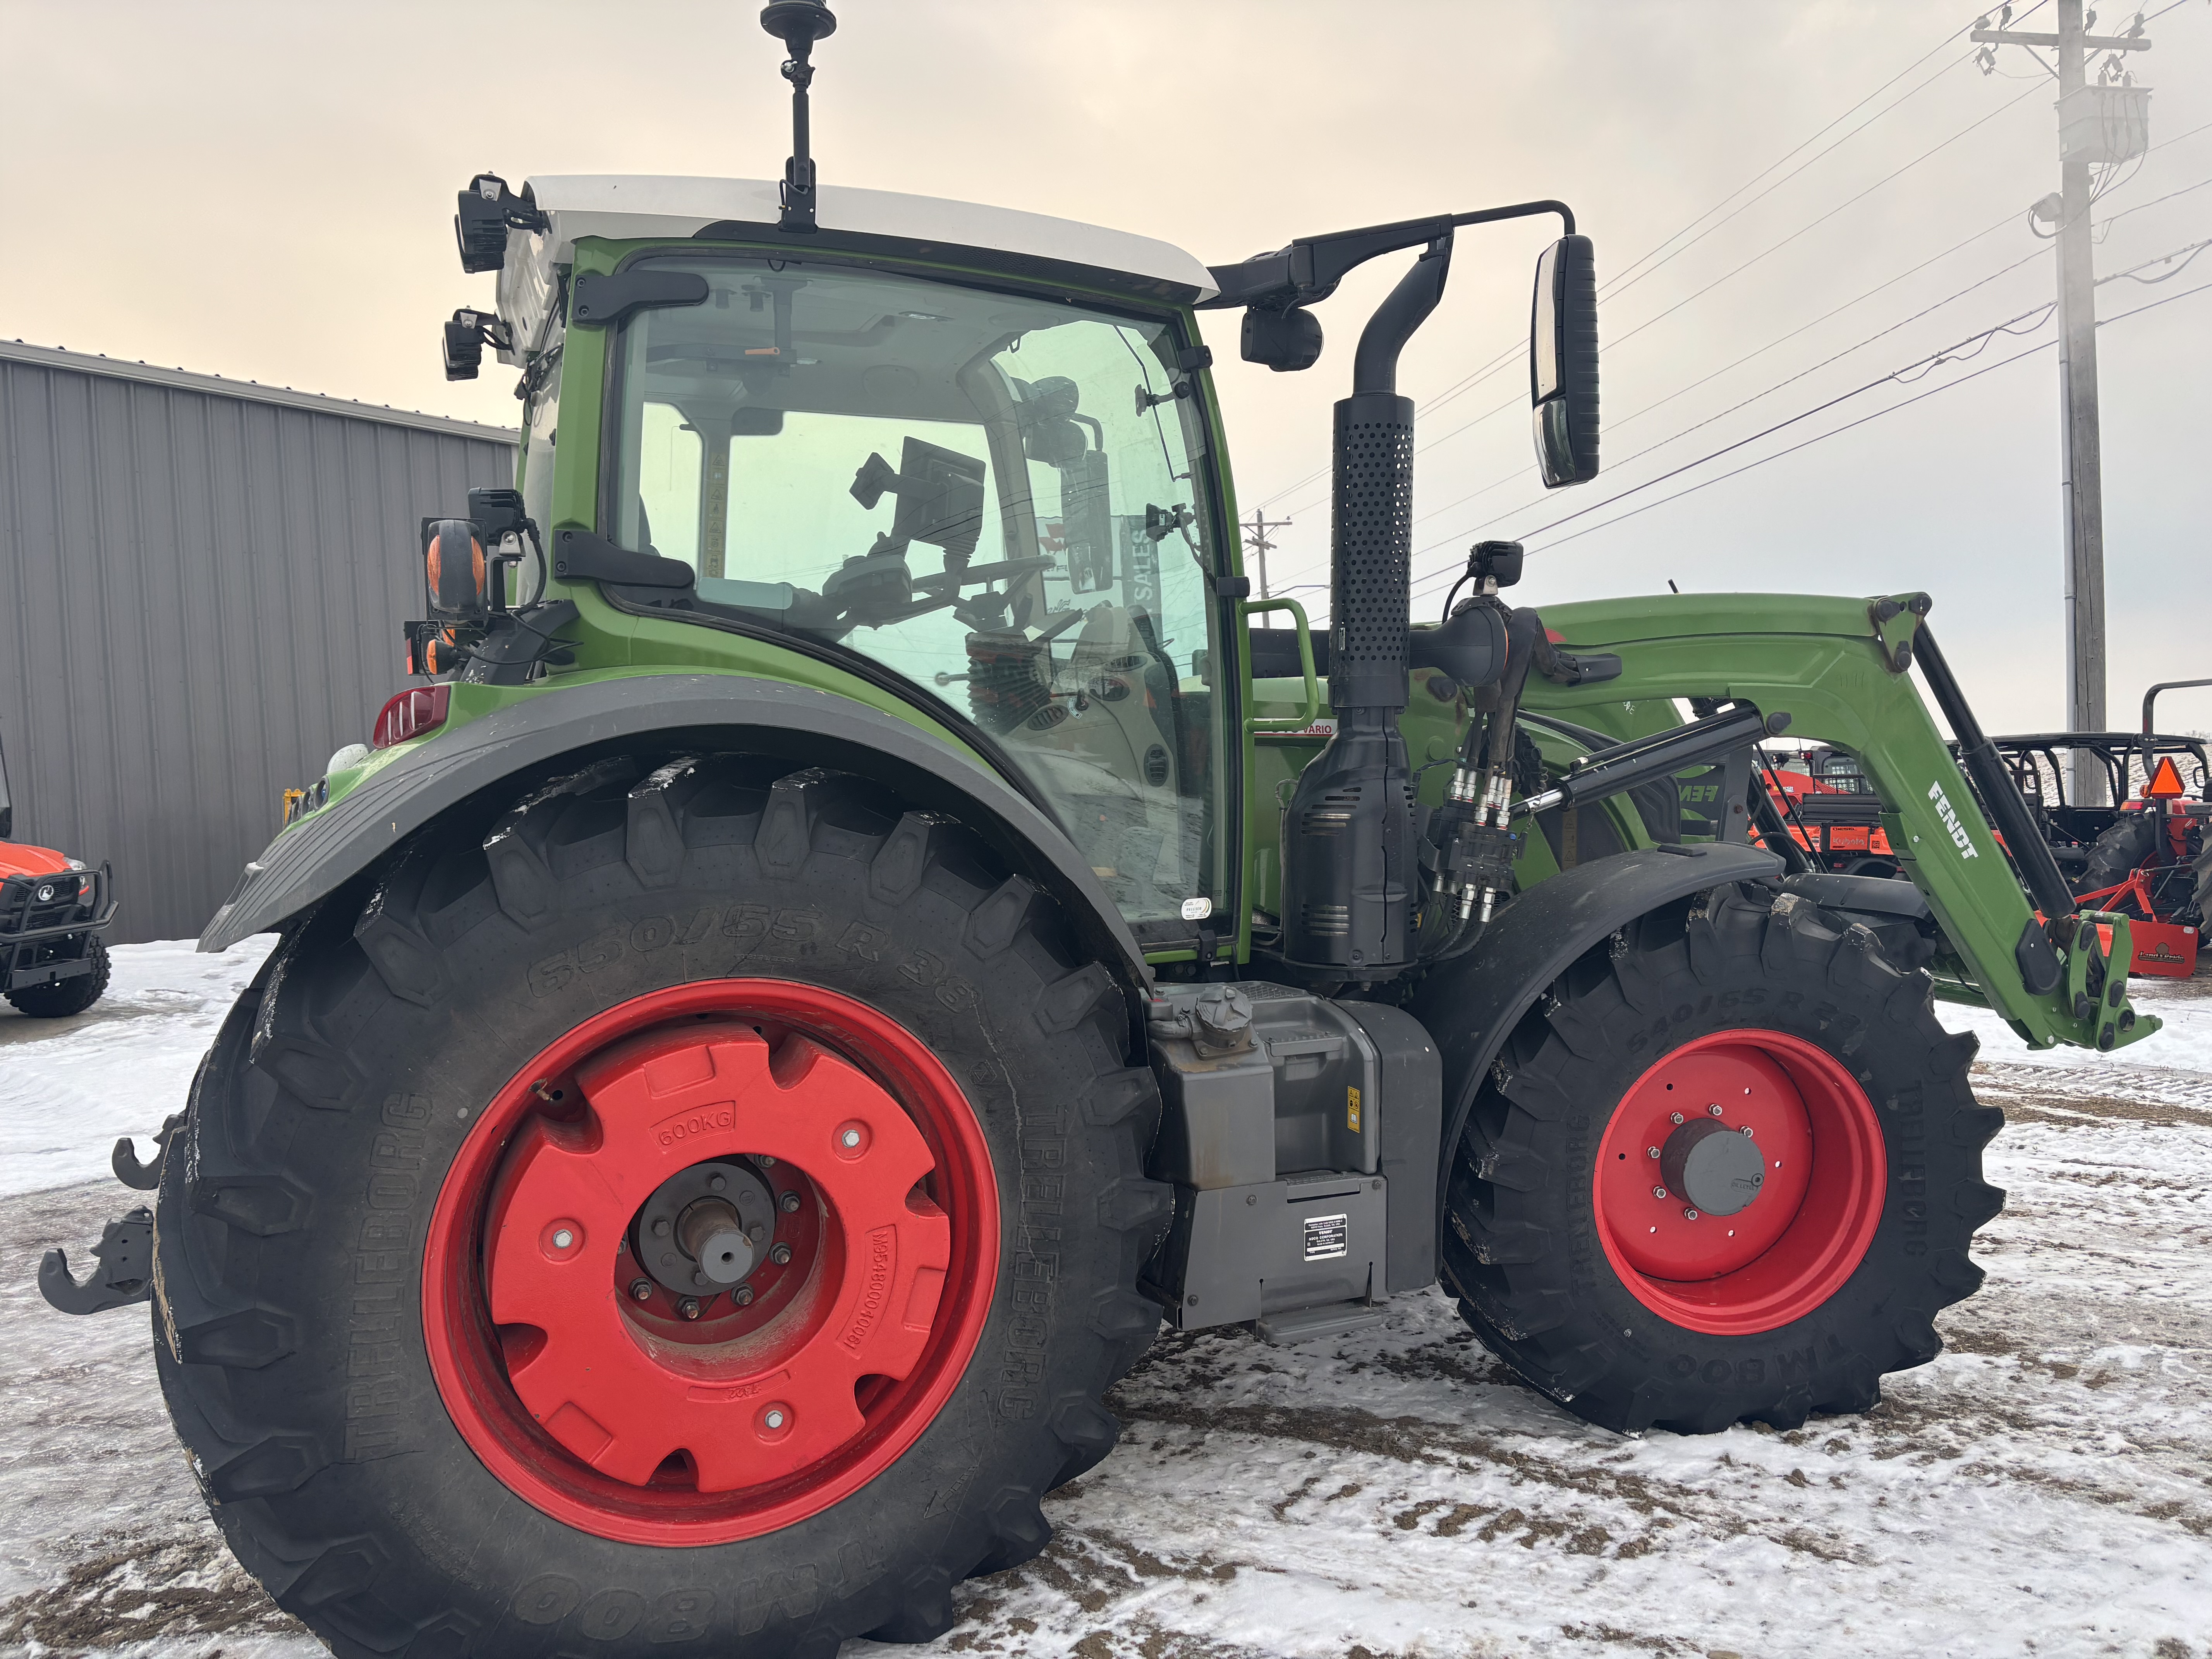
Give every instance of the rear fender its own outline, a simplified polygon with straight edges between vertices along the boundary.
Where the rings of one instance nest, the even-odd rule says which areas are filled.
[[[1060,828],[1004,780],[941,738],[846,697],[777,681],[723,674],[654,675],[595,681],[523,698],[422,742],[332,802],[295,823],[251,863],[198,941],[200,951],[219,951],[252,933],[276,929],[374,865],[433,818],[486,792],[515,788],[524,778],[569,758],[580,763],[631,749],[722,750],[770,755],[853,772],[880,781],[919,808],[948,813],[982,836],[1014,869],[1058,898],[1087,951],[1133,990],[1149,982],[1140,948],[1095,873]]]
[[[1411,1009],[1434,1037],[1442,1057],[1444,1135],[1440,1145],[1436,1216],[1439,1243],[1449,1169],[1482,1079],[1507,1036],[1548,986],[1578,957],[1617,929],[1674,900],[1729,882],[1778,876],[1784,866],[1779,856],[1756,847],[1718,842],[1625,852],[1563,872],[1516,897],[1488,927],[1475,949],[1443,966],[1424,982]]]

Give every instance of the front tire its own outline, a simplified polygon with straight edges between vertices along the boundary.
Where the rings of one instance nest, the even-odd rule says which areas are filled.
[[[86,974],[6,992],[6,999],[25,1015],[35,1018],[66,1018],[83,1012],[100,1000],[110,981],[111,962],[105,943],[96,933],[87,941],[87,959],[91,966]]]
[[[1050,1539],[1039,1497],[1105,1454],[1118,1430],[1099,1399],[1158,1327],[1133,1279],[1166,1219],[1166,1193],[1139,1170],[1158,1105],[1150,1072],[1127,1066],[1125,1004],[1109,974],[1081,960],[1051,902],[957,826],[848,776],[726,757],[659,768],[610,761],[539,788],[488,823],[440,823],[385,869],[374,892],[339,895],[289,937],[222,1031],[164,1171],[157,1220],[159,1371],[216,1517],[244,1564],[341,1656],[831,1652],[849,1635],[927,1641],[948,1626],[955,1582],[1028,1559]],[[760,1261],[741,1287],[707,1279],[710,1251],[664,1269],[670,1223],[687,1240],[714,1178],[737,1213],[714,1246]]]
[[[1863,1412],[1878,1402],[1882,1375],[1931,1360],[1942,1347],[1931,1316],[1975,1290],[1984,1276],[1967,1257],[1971,1234],[2000,1208],[2002,1194],[1982,1181],[1980,1154],[2002,1115],[1975,1104],[1966,1079],[1976,1041],[1945,1033],[1931,1012],[1929,980],[1888,963],[1869,931],[1797,897],[1727,888],[1692,908],[1648,917],[1577,961],[1515,1030],[1479,1093],[1449,1175],[1443,1267],[1470,1327],[1528,1381],[1588,1420],[1619,1431],[1714,1431],[1746,1419],[1794,1428],[1811,1412]]]

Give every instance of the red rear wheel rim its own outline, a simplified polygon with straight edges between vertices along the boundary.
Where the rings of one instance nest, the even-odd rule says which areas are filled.
[[[1863,1088],[1834,1055],[1801,1038],[1766,1029],[1713,1032],[1684,1043],[1650,1067],[1625,1094],[1601,1139],[1593,1179],[1594,1206],[1601,1246],[1624,1284],[1644,1305],[1676,1325],[1712,1334],[1747,1334],[1774,1329],[1813,1312],[1835,1295],[1862,1262],[1881,1220],[1887,1192],[1887,1162],[1880,1123]],[[1710,1117],[1733,1132],[1747,1128],[1761,1153],[1765,1185],[1755,1198],[1732,1216],[1696,1212],[1684,1193],[1666,1188],[1655,1153],[1682,1125]]]
[[[430,1225],[422,1282],[426,1346],[444,1404],[471,1449],[505,1485],[546,1514],[599,1537],[652,1545],[696,1546],[750,1537],[795,1523],[853,1493],[900,1458],[945,1404],[971,1358],[993,1299],[1000,1237],[996,1181],[980,1122],[957,1084],[919,1037],[870,1006],[810,984],[735,978],[676,987],[620,1004],[571,1030],[519,1072],[477,1118],[441,1188]],[[641,1206],[681,1171],[744,1159],[801,1209],[775,1217],[775,1237],[795,1251],[744,1309],[723,1294],[687,1328],[665,1290],[651,1307],[632,1302]]]

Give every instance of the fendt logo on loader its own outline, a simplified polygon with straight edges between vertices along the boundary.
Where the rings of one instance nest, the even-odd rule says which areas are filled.
[[[1969,833],[1939,784],[1932,781],[1927,796],[1934,803],[1954,842],[1966,860],[1979,856]]]

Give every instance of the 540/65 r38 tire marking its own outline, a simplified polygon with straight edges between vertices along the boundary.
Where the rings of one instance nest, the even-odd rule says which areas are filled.
[[[900,1456],[952,1393],[980,1336],[994,1285],[1000,1236],[996,1180],[979,1124],[955,1082],[919,1039],[873,1008],[815,985],[747,978],[686,984],[628,1001],[575,1028],[515,1075],[473,1128],[440,1194],[424,1260],[424,1328],[440,1394],[469,1446],[507,1486],[549,1515],[597,1535],[636,1544],[704,1544],[750,1537],[794,1523],[849,1495]],[[765,1325],[719,1345],[672,1342],[624,1298],[630,1219],[668,1177],[703,1160],[740,1157],[801,1172],[823,1211],[811,1281]]]

